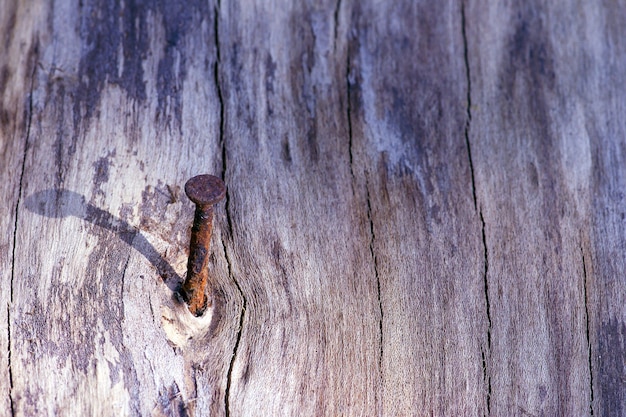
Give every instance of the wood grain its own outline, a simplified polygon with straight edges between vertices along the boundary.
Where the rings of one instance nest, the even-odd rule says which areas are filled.
[[[0,204],[0,232],[4,238],[0,244],[0,320],[3,324],[3,330],[0,334],[0,409],[5,410],[2,415],[8,415],[13,412],[11,399],[13,380],[19,377],[13,369],[15,345],[20,342],[12,338],[12,328],[11,312],[15,303],[20,301],[14,296],[15,265],[19,260],[19,255],[14,248],[17,235],[16,215],[20,206],[24,160],[30,143],[31,111],[31,95],[34,73],[39,46],[36,39],[32,39],[32,30],[40,24],[41,15],[32,11],[28,4],[1,2],[0,7],[3,11],[0,15],[1,38],[0,57],[0,124],[0,176],[2,180],[0,191],[3,197],[3,204]]]
[[[265,415],[582,415],[621,416],[626,408],[625,214],[626,148],[624,121],[626,48],[625,2],[560,0],[556,2],[418,1],[335,1],[145,2],[0,0],[0,170],[2,177],[0,284],[0,415],[260,416]],[[227,200],[217,207],[210,262],[211,309],[201,318],[192,317],[177,294],[185,269],[193,206],[181,190],[185,180],[201,172],[222,176],[227,186]]]
[[[296,8],[287,3],[270,5],[260,2],[246,5],[230,5],[224,8],[220,34],[220,76],[224,102],[226,150],[226,180],[231,184],[228,207],[232,222],[232,272],[246,300],[240,341],[232,367],[229,409],[230,415],[364,415],[380,409],[379,336],[380,311],[374,263],[369,249],[370,235],[366,205],[362,195],[353,191],[346,88],[346,43],[334,15],[344,13],[329,2],[317,2]]]
[[[606,380],[623,374],[624,351],[618,323],[624,323],[624,306],[608,309],[601,304],[623,299],[624,281],[618,265],[624,260],[621,252],[608,261],[605,254],[623,246],[623,232],[606,232],[606,206],[601,201],[611,188],[610,183],[623,177],[620,151],[625,139],[618,132],[601,134],[595,128],[598,123],[615,127],[614,106],[601,92],[607,82],[612,93],[623,97],[623,85],[603,65],[623,56],[623,48],[615,48],[616,58],[602,54],[603,45],[612,43],[605,30],[621,30],[606,21],[606,14],[623,13],[623,6],[559,2],[546,6],[531,2],[525,5],[472,3],[467,10],[468,39],[472,90],[472,118],[470,137],[475,163],[477,194],[487,247],[490,314],[490,411],[499,416],[510,412],[537,415],[621,415],[625,398],[623,384]],[[607,281],[622,282],[618,286],[606,286]],[[480,21],[476,16],[499,16]],[[611,153],[611,162],[606,161],[606,152]],[[614,218],[613,226],[622,222]]]
[[[487,390],[482,368],[487,344],[487,318],[482,276],[484,259],[480,225],[473,201],[472,176],[465,139],[467,83],[464,63],[461,10],[458,4],[420,2],[392,5],[383,3],[356,5],[353,17],[354,35],[349,76],[355,178],[360,194],[366,196],[371,230],[371,248],[380,292],[381,324],[381,370],[384,415],[480,415],[485,408]]]

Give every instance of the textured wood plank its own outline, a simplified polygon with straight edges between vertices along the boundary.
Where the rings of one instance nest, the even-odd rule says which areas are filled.
[[[480,415],[485,413],[487,392],[483,372],[483,353],[487,346],[487,318],[483,284],[484,259],[480,223],[473,201],[471,169],[465,139],[467,83],[464,57],[461,7],[453,2],[408,2],[401,4],[377,2],[371,4],[354,3],[353,41],[350,74],[352,134],[355,173],[360,193],[367,195],[382,314],[382,348],[383,410],[385,415]]]
[[[625,213],[626,153],[624,121],[625,2],[578,2],[396,1],[354,1],[124,2],[63,0],[52,3],[0,0],[0,171],[3,179],[0,230],[7,237],[0,251],[0,408],[16,415],[622,415],[626,409]],[[186,179],[203,171],[224,177],[228,188],[225,204],[218,206],[210,261],[212,306],[204,318],[194,319],[174,294],[183,276],[193,208],[181,190]]]
[[[623,127],[611,120],[610,131],[597,132],[596,126],[605,126],[623,101],[623,85],[603,68],[615,58],[601,53],[607,40],[602,15],[614,13],[616,4],[606,5],[563,1],[554,3],[498,4],[478,1],[469,3],[467,25],[472,93],[470,140],[474,157],[477,193],[487,248],[491,346],[488,358],[490,412],[495,415],[514,413],[533,415],[620,415],[624,397],[623,371],[624,351],[622,342],[624,309],[613,302],[624,298],[623,255],[600,259],[624,247],[623,232],[606,233],[607,222],[615,226],[621,222],[615,217],[608,221],[604,197],[615,202],[605,178],[621,178],[622,168]],[[606,81],[620,98],[615,104],[602,97]],[[607,368],[613,369],[606,379]]]
[[[233,273],[246,300],[242,316],[242,332],[231,374],[229,411],[233,415],[364,415],[378,412],[380,406],[379,305],[376,277],[369,247],[370,236],[366,201],[353,188],[347,108],[345,27],[338,27],[336,3],[312,2],[297,5],[285,2],[225,3],[220,22],[220,80],[223,87],[226,153],[226,177],[230,185],[229,211],[233,229],[232,252],[228,251]]]

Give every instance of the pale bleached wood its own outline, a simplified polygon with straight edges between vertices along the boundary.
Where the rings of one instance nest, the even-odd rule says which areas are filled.
[[[204,2],[134,7],[107,2],[78,3],[69,1],[56,3],[50,9],[43,3],[30,5],[43,13],[38,25],[22,35],[39,46],[32,99],[33,114],[18,215],[13,285],[14,301],[10,308],[12,389],[11,400],[15,415],[218,415],[224,411],[225,381],[237,330],[240,299],[229,278],[219,231],[214,238],[214,276],[221,292],[216,296],[211,321],[191,320],[173,297],[177,278],[169,276],[165,283],[160,275],[172,269],[183,275],[193,207],[180,190],[186,179],[200,172],[221,173],[220,106],[214,76],[216,56],[213,6]],[[223,206],[216,221],[218,231],[225,226]],[[168,336],[180,345],[172,346]]]
[[[0,63],[2,77],[0,157],[4,194],[0,229],[8,238],[0,253],[0,318],[0,388],[2,415],[333,415],[622,415],[626,407],[624,389],[624,211],[624,53],[623,4],[562,1],[548,5],[461,1],[431,2],[327,1],[157,2],[59,1],[52,4],[2,0]],[[192,318],[174,294],[185,264],[193,208],[181,189],[186,179],[203,171],[224,177],[228,188],[227,200],[217,208],[211,258],[212,306],[204,318]]]
[[[0,206],[0,233],[3,237],[0,247],[0,320],[1,324],[0,340],[0,415],[8,415],[13,411],[11,401],[13,382],[18,377],[12,369],[14,361],[13,350],[18,341],[11,338],[14,327],[10,327],[15,303],[19,303],[13,292],[13,283],[21,278],[14,274],[14,241],[16,230],[16,212],[19,207],[24,156],[28,147],[31,115],[30,104],[32,80],[39,46],[31,34],[41,23],[41,14],[33,10],[31,5],[25,2],[0,1],[0,8],[0,103],[0,192],[3,202]]]

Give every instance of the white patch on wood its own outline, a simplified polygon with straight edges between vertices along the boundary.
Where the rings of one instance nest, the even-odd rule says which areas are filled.
[[[186,305],[181,305],[176,308],[170,308],[164,305],[161,309],[161,316],[162,326],[169,341],[175,346],[180,348],[184,348],[190,340],[203,336],[207,333],[213,317],[213,308],[209,307],[201,317],[196,317],[190,313]]]

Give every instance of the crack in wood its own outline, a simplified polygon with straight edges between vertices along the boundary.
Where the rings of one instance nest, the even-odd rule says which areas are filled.
[[[482,211],[479,212],[482,228],[482,238],[484,257],[484,268],[483,277],[486,308],[486,315],[488,324],[487,331],[487,345],[488,355],[491,351],[491,338],[492,322],[490,308],[488,276],[488,270],[489,266],[488,257],[488,249],[486,240],[485,223]],[[483,364],[483,377],[487,385],[487,415],[490,415],[491,405],[491,396],[492,392],[491,381],[491,376],[489,375],[486,355],[483,352],[482,356]]]
[[[235,278],[232,271],[232,263],[227,251],[227,246],[222,238],[222,243],[229,275],[236,287],[242,299],[242,308],[239,316],[239,320],[237,332],[230,362],[228,367],[224,401],[225,409],[225,416],[230,417],[230,405],[229,401],[230,397],[230,390],[232,383],[232,373],[236,359],[239,346],[241,339],[245,314],[247,306],[247,300],[243,291],[239,283]],[[230,199],[228,189],[227,189],[225,198],[226,202],[226,215],[231,237],[233,235],[232,230],[232,222],[228,203]],[[224,160],[224,175],[226,171],[225,158]]]
[[[370,229],[370,240],[369,247],[374,266],[374,271],[376,279],[377,289],[378,309],[379,307],[380,316],[378,325],[379,327],[379,358],[378,362],[379,368],[379,376],[381,384],[381,391],[384,378],[383,371],[382,369],[384,340],[383,337],[383,321],[384,315],[381,297],[381,286],[380,277],[378,271],[378,261],[375,253],[374,246],[375,236],[374,227],[368,181],[366,180],[366,189],[367,205],[368,211],[367,211]],[[382,400],[380,400],[378,405],[382,405]]]
[[[225,416],[230,417],[230,390],[232,383],[232,373],[237,356],[237,354],[242,335],[243,325],[247,304],[247,300],[237,280],[232,276],[231,265],[228,255],[226,255],[227,265],[228,263],[229,273],[242,298],[242,309],[239,318],[239,324],[232,355],[227,374],[227,382],[225,392]],[[226,252],[226,246],[224,245],[225,254]]]
[[[478,210],[474,168],[471,149],[470,136],[470,129],[472,118],[471,108],[472,104],[471,95],[472,95],[470,65],[469,64],[469,53],[467,32],[465,6],[465,2],[461,1],[461,29],[463,44],[463,55],[467,87],[466,100],[466,120],[464,128],[464,134],[470,168],[472,193],[475,210],[479,212],[481,224],[482,239],[484,258],[483,282],[485,298],[487,324],[487,355],[481,346],[481,355],[483,374],[483,379],[487,385],[487,399],[486,397],[487,417],[491,412],[491,397],[492,393],[491,380],[488,370],[488,356],[491,351],[491,337],[492,323],[489,296],[488,271],[488,251],[486,239],[485,222],[482,210]]]
[[[196,416],[195,412],[196,404],[192,404],[197,401],[199,396],[199,392],[198,373],[202,372],[202,368],[196,365],[191,365],[191,374],[193,386],[193,397],[187,399],[185,402],[186,409],[189,416]]]
[[[120,301],[124,299],[123,298],[125,282],[126,271],[131,257],[131,252],[129,252],[129,254],[124,265],[124,266],[121,278]],[[132,245],[133,244],[129,245],[132,246]]]
[[[337,0],[337,1],[333,15],[334,23],[334,48],[336,51],[336,46],[338,33],[339,17],[341,5],[341,0]]]
[[[365,184],[367,208],[367,214],[369,225],[370,238],[369,247],[371,257],[373,262],[376,284],[378,307],[380,315],[378,324],[379,336],[379,356],[378,360],[379,376],[381,387],[381,393],[376,392],[377,402],[379,408],[378,413],[381,416],[383,403],[382,392],[384,380],[383,369],[384,339],[383,334],[383,324],[384,314],[381,295],[381,284],[378,269],[378,260],[374,248],[375,235],[369,186],[366,172]],[[346,80],[347,100],[346,109],[348,125],[349,147],[349,162],[352,181],[351,182],[353,195],[355,195],[354,185],[356,181],[354,170],[353,126],[352,115],[352,99],[353,91],[352,86],[354,82],[351,72],[351,58],[349,40],[346,55]],[[335,22],[337,23],[341,0],[338,0],[337,7],[335,13]]]
[[[589,407],[590,415],[593,416],[594,414],[593,404],[594,402],[593,379],[592,362],[592,354],[590,332],[589,319],[588,296],[587,290],[588,282],[585,257],[584,252],[582,245],[580,246],[582,261],[583,271],[584,304],[585,310],[586,330],[586,334],[588,353],[588,362],[589,378],[590,394]]]
[[[9,397],[11,416],[15,415],[15,406],[13,396],[14,383],[12,361],[11,318],[11,309],[14,299],[14,290],[15,268],[16,251],[17,235],[19,212],[23,189],[23,182],[25,170],[26,159],[29,148],[33,111],[33,97],[34,81],[37,67],[38,55],[38,42],[34,46],[32,68],[28,101],[28,112],[27,121],[25,142],[18,188],[18,194],[15,209],[15,217],[13,235],[13,245],[11,259],[11,272],[9,298],[9,302],[7,305],[7,337],[8,341],[7,346],[8,352],[7,359],[7,363],[9,378]]]
[[[242,308],[239,316],[239,320],[235,344],[233,348],[232,354],[227,373],[224,404],[225,404],[225,416],[230,417],[230,405],[229,401],[230,397],[230,390],[232,383],[232,373],[237,356],[238,350],[242,335],[243,325],[247,304],[247,300],[238,282],[234,277],[232,270],[232,266],[230,258],[228,254],[226,245],[222,239],[223,248],[228,268],[228,272],[230,277],[233,281],[242,299]],[[228,211],[226,213],[230,223],[230,215]],[[228,201],[228,191],[226,198]]]
[[[11,351],[11,317],[10,313],[11,303],[10,301],[7,305],[7,320],[8,324],[7,328],[8,344],[8,363],[9,385],[9,396],[11,416],[15,416],[15,410],[13,398],[13,389],[14,385],[13,380],[12,364]],[[13,286],[13,276],[11,282],[11,291]]]
[[[219,103],[219,117],[220,115],[219,129],[220,143],[222,147],[222,152],[223,176],[225,175],[226,169],[226,152],[224,142],[224,126],[225,122],[224,113],[224,104],[223,95],[220,82],[219,81],[219,65],[221,61],[221,57],[219,37],[219,19],[220,1],[218,0],[214,10],[214,36],[216,52],[216,60],[214,66],[214,80]],[[228,199],[225,203],[228,204]]]
[[[477,202],[475,180],[474,170],[469,134],[470,126],[472,117],[471,110],[471,81],[469,61],[469,56],[467,35],[466,28],[465,3],[461,1],[461,28],[463,41],[465,73],[467,85],[466,106],[466,121],[464,131],[465,142],[467,149],[469,161],[471,177],[472,191],[473,199],[475,208],[477,211]]]
[[[222,176],[226,184],[227,162],[227,157],[224,132],[225,130],[225,110],[223,96],[219,76],[219,65],[221,61],[221,57],[219,35],[219,14],[221,7],[221,2],[217,0],[214,12],[214,35],[216,51],[216,61],[214,67],[214,79],[220,107],[219,139],[222,149]],[[226,417],[230,417],[230,391],[232,383],[232,374],[242,334],[243,326],[247,304],[247,300],[243,291],[239,283],[235,278],[232,271],[232,264],[224,241],[222,238],[222,244],[228,269],[228,273],[239,293],[242,299],[242,308],[239,316],[239,320],[237,332],[230,362],[228,367],[224,397],[224,408]],[[228,187],[226,187],[225,208],[227,222],[230,236],[233,236],[232,218],[230,212],[230,197]]]
[[[483,349],[483,346],[480,347],[482,364],[483,376],[483,380],[486,381],[488,380],[487,365],[487,361],[484,348]],[[483,417],[484,417],[490,414],[490,394],[491,396],[490,382],[488,386],[487,405],[487,414],[483,413]]]

